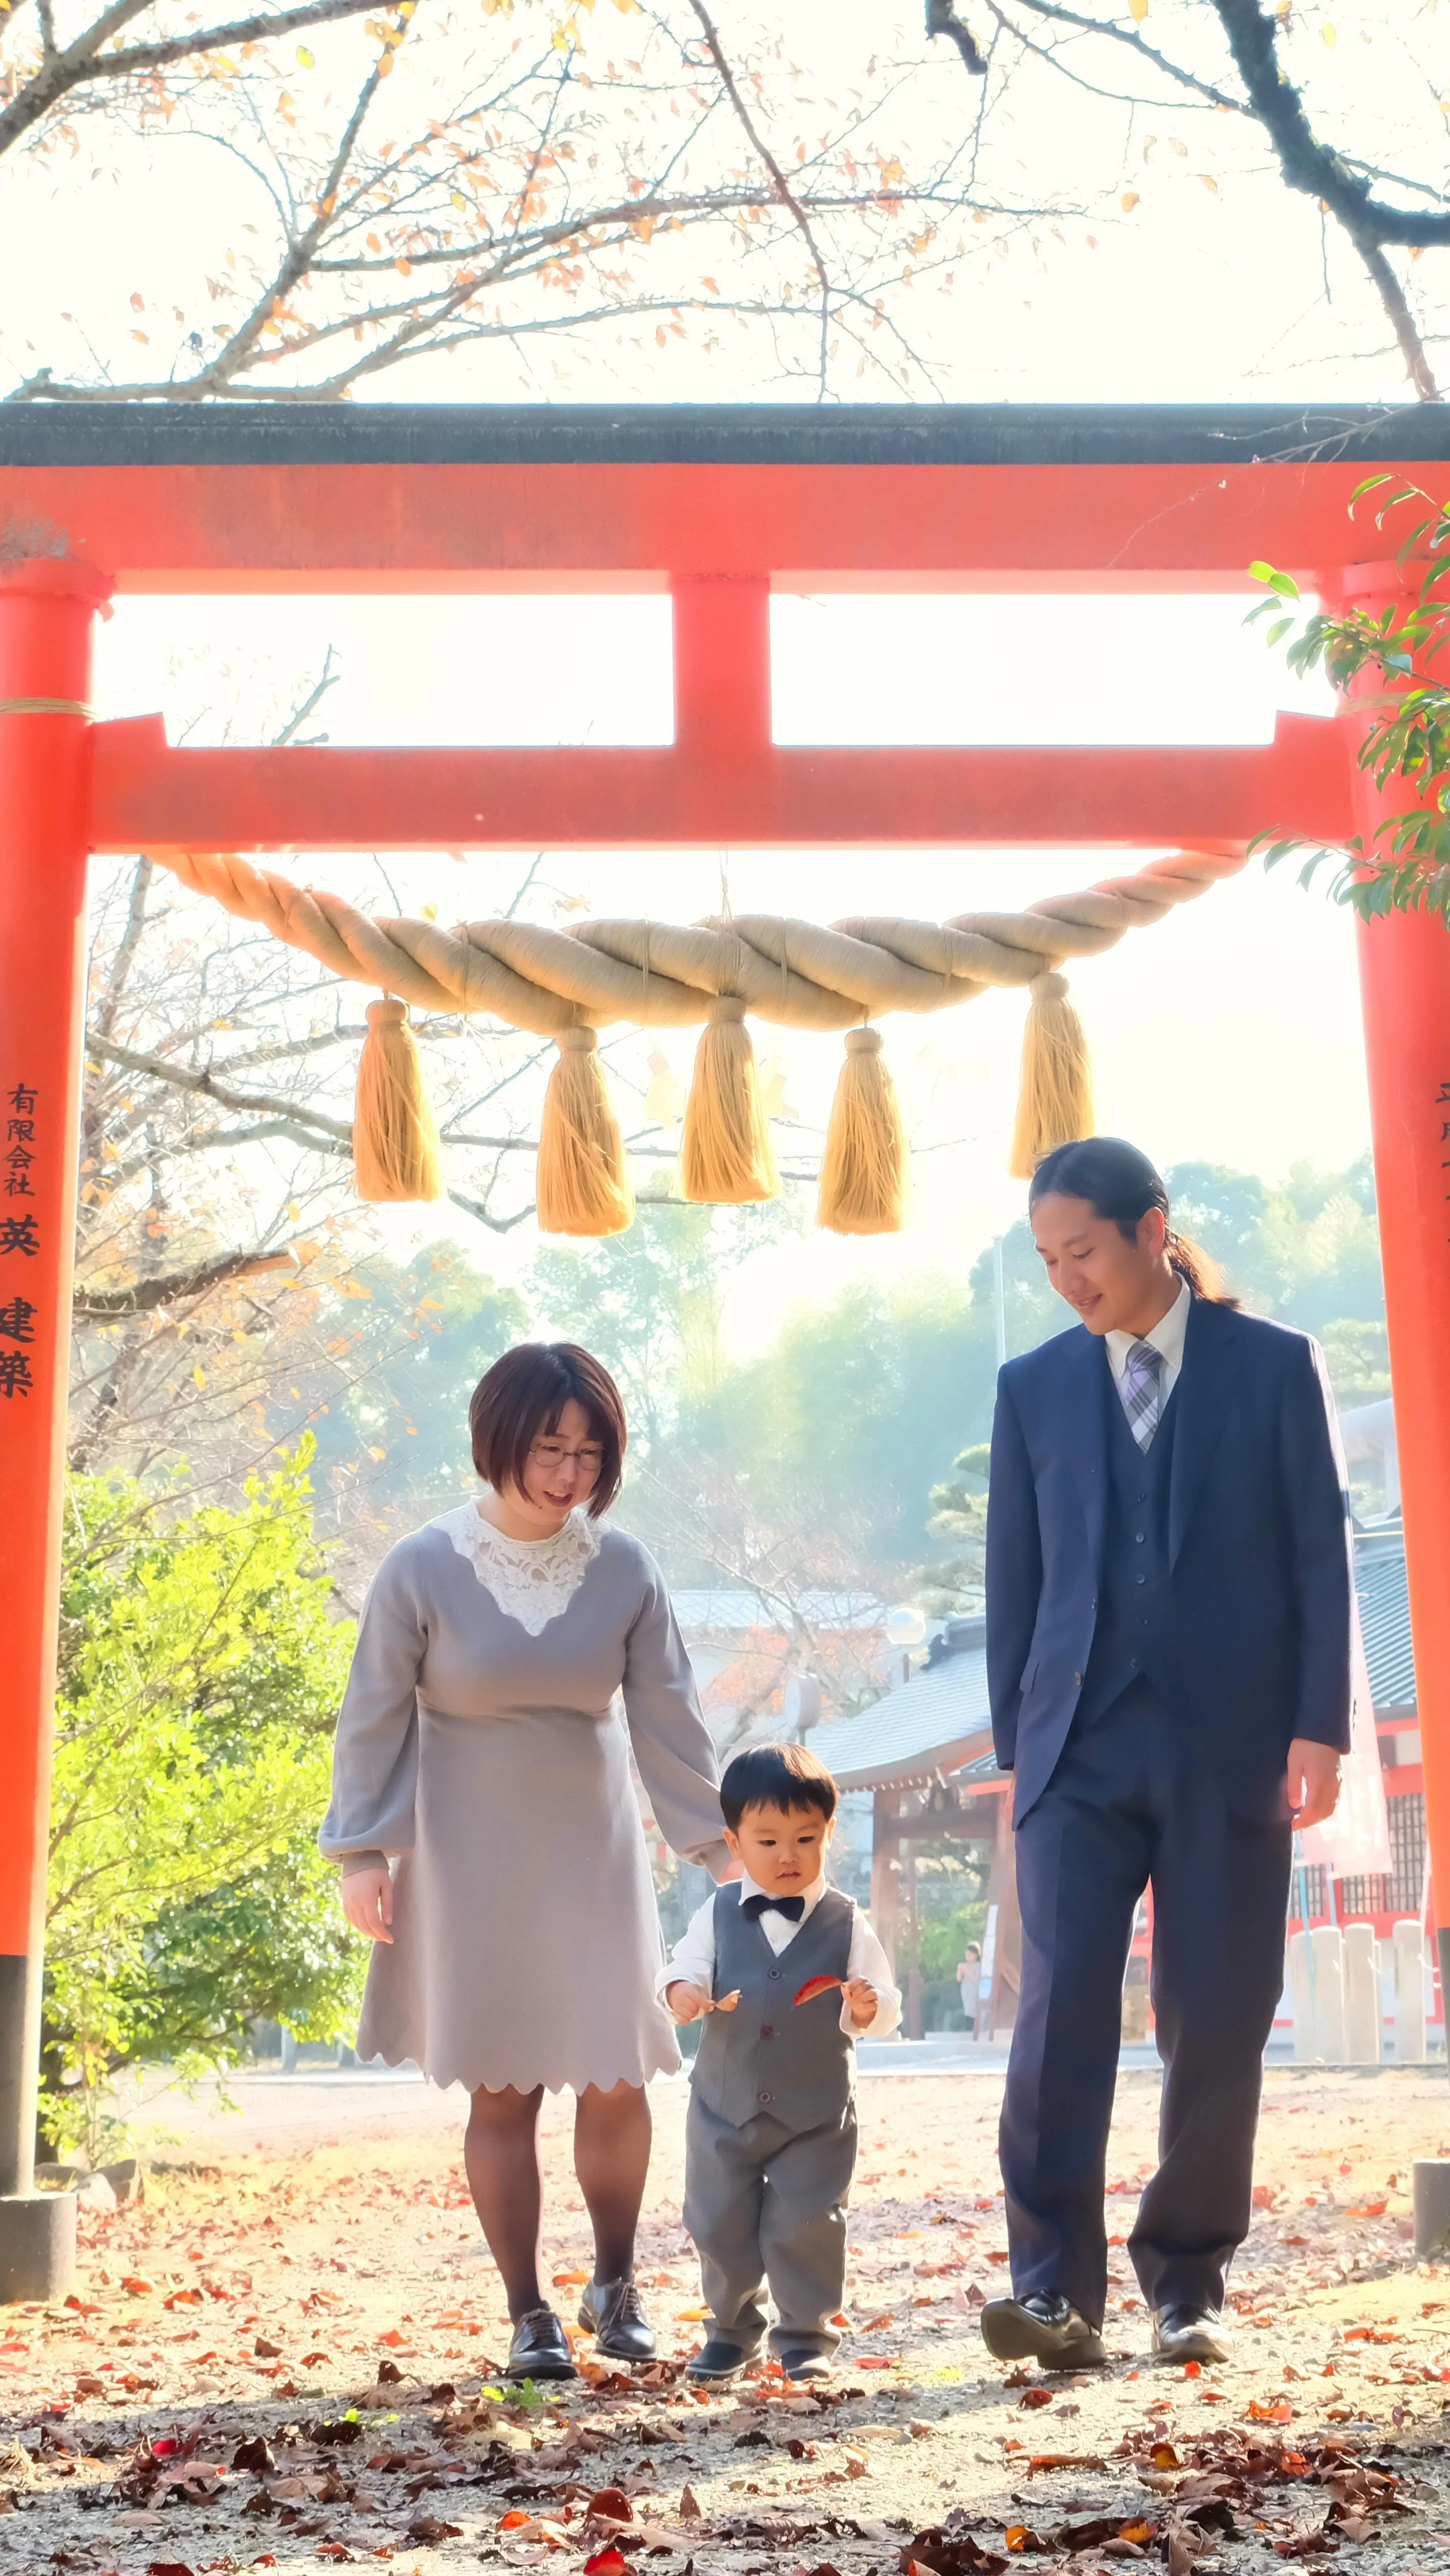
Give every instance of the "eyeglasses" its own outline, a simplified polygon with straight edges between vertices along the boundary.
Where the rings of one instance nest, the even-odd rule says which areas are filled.
[[[545,1440],[532,1443],[529,1454],[531,1461],[547,1474],[571,1464],[578,1466],[581,1477],[591,1482],[597,1480],[603,1469],[604,1451],[600,1444],[587,1445],[571,1451],[559,1442]]]

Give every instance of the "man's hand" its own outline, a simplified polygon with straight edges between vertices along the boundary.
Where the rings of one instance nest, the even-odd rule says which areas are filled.
[[[868,2029],[875,2020],[879,2002],[876,1989],[865,1979],[854,1977],[843,1984],[843,1996],[853,2028],[860,2030]]]
[[[393,1892],[390,1872],[384,1867],[363,1869],[344,1875],[341,1885],[342,1907],[348,1923],[371,1939],[392,1945]]]
[[[715,1999],[703,1989],[685,1980],[675,1980],[666,1987],[664,1997],[667,2007],[678,2024],[687,2024],[712,2011],[733,2011],[739,2003],[739,1989],[724,1997]]]
[[[1309,1739],[1293,1739],[1288,1754],[1286,1789],[1294,1827],[1301,1831],[1326,1820],[1334,1811],[1339,1796],[1341,1755],[1333,1748]]]

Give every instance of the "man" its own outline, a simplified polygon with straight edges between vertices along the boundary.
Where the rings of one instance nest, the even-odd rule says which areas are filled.
[[[1158,2171],[1144,2192],[1128,2246],[1152,2321],[1153,2352],[1166,2361],[1226,2359],[1222,2299],[1229,2260],[1247,2232],[1263,2051],[1281,1990],[1292,1832],[1332,1813],[1349,1738],[1352,1589],[1349,1506],[1322,1356],[1309,1336],[1245,1314],[1219,1295],[1203,1256],[1169,1227],[1167,1191],[1147,1157],[1119,1139],[1093,1138],[1047,1155],[1030,1185],[1030,1224],[1049,1277],[1080,1323],[1001,1370],[993,1437],[987,1535],[987,1653],[997,1759],[1013,1774],[1017,1877],[1023,1929],[1022,1983],[1000,2131],[1014,2293],[983,2308],[983,2336],[993,2354],[1066,2368],[1101,2362],[1106,2280],[1103,2181],[1131,1924],[1145,1885],[1154,1895],[1153,1997],[1164,2075]]]

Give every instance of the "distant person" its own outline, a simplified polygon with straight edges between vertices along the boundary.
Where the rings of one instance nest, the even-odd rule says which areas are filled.
[[[844,2293],[846,2212],[857,2152],[853,2042],[868,2031],[882,2037],[899,2025],[901,2000],[879,1941],[851,1899],[828,1887],[824,1871],[838,1803],[837,1785],[817,1756],[797,1743],[755,1746],[728,1764],[720,1788],[728,1848],[744,1876],[718,1889],[696,1913],[658,1981],[666,2004],[681,2024],[704,2016],[687,2114],[684,2222],[699,2252],[709,2323],[706,2343],[687,2369],[697,2382],[727,2382],[758,2353],[768,2331],[762,2292],[767,2283],[777,2312],[769,2343],[785,2377],[802,2381],[828,2375]]]
[[[979,2007],[982,1970],[982,1952],[979,1944],[968,1943],[963,1960],[955,1971],[960,1989],[960,2004],[965,2026],[970,2031],[975,2031]]]
[[[343,1866],[342,1903],[349,1921],[375,1941],[358,2039],[361,2056],[416,2062],[440,2085],[462,2083],[473,2095],[463,2152],[473,2203],[504,2284],[514,2328],[506,2377],[572,2379],[569,2342],[541,2287],[538,2121],[544,2091],[575,2091],[575,2168],[595,2237],[595,2268],[579,2312],[603,2354],[626,2363],[651,2359],[656,2346],[634,2282],[635,2235],[651,2147],[648,2080],[681,2064],[673,2028],[654,1991],[661,1946],[651,1872],[629,1765],[631,1744],[661,1832],[681,1855],[720,1874],[727,1868],[714,1751],[699,1710],[690,1667],[658,1568],[635,1539],[599,1525],[618,1493],[627,1428],[618,1389],[602,1364],[574,1344],[521,1344],[493,1364],[469,1404],[473,1462],[486,1488],[392,1547],[369,1587],[337,1735],[333,1799],[319,1842]]]
[[[1248,2226],[1263,2052],[1281,1991],[1292,1833],[1331,1814],[1350,1734],[1352,1586],[1349,1505],[1322,1353],[1306,1334],[1236,1311],[1193,1246],[1171,1229],[1165,1185],[1142,1152],[1115,1138],[1093,1138],[1049,1153],[1030,1183],[1030,1224],[1049,1277],[1080,1323],[1001,1369],[991,1457],[986,1569],[988,1674],[998,1761],[1015,1775],[1016,1870],[1022,1920],[1022,1981],[1000,2130],[1014,2296],[986,2303],[981,2324],[991,2352],[1063,2368],[1101,2361],[1106,2282],[1103,2170],[1120,2038],[1122,1990],[1136,1907],[1147,1883],[1154,1889],[1153,2001],[1164,2072],[1158,2171],[1143,2194],[1129,2245],[1159,2358],[1175,2362],[1226,2358],[1221,2308],[1228,2265]]]

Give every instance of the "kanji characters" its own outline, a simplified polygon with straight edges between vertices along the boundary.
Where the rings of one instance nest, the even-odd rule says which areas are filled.
[[[35,1088],[24,1083],[19,1083],[12,1087],[8,1095],[10,1107],[18,1116],[27,1116],[35,1110],[38,1096]]]
[[[33,1385],[28,1354],[21,1352],[0,1352],[0,1393],[8,1400],[17,1395],[28,1396]]]
[[[40,1249],[36,1217],[27,1212],[24,1216],[0,1217],[0,1257],[16,1251],[28,1257],[36,1257]]]
[[[7,1305],[0,1305],[0,1335],[19,1343],[32,1343],[35,1339],[33,1323],[38,1308],[24,1297],[18,1296]]]

